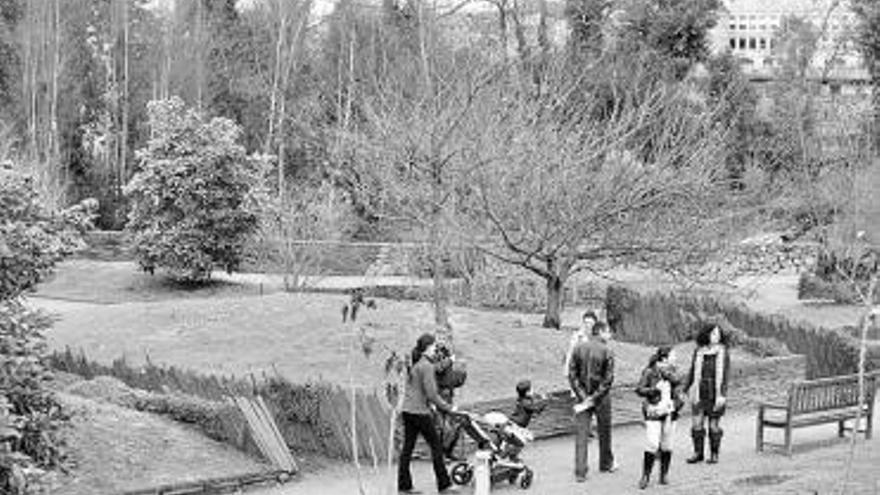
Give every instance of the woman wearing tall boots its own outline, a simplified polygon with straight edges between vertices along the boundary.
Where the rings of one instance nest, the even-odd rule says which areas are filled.
[[[727,336],[716,323],[704,323],[700,329],[696,338],[696,346],[684,390],[689,392],[692,405],[692,436],[694,455],[686,461],[692,464],[701,462],[705,460],[706,423],[708,423],[709,457],[707,462],[713,464],[718,462],[723,432],[720,426],[720,421],[726,409],[730,358]]]
[[[666,346],[658,348],[643,371],[635,392],[643,398],[642,409],[645,422],[646,444],[643,460],[642,476],[639,483],[640,489],[645,489],[649,484],[652,470],[657,458],[660,462],[660,471],[659,484],[668,484],[668,476],[672,455],[672,442],[679,412],[683,404],[679,392],[680,381],[673,364],[671,347]]]

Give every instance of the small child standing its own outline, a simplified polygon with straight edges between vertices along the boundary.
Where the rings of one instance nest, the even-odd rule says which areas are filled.
[[[526,428],[534,415],[539,414],[546,408],[546,399],[539,397],[535,397],[531,392],[531,382],[528,380],[521,380],[516,386],[517,397],[515,409],[510,419],[515,425]]]

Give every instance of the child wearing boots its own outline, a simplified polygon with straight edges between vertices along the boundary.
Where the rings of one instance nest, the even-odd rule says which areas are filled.
[[[694,455],[686,461],[692,464],[704,461],[704,456],[706,433],[705,425],[708,421],[709,455],[708,463],[713,464],[718,462],[723,431],[720,426],[720,420],[726,409],[726,402],[730,364],[730,357],[727,336],[716,323],[708,322],[702,325],[696,339],[697,346],[694,352],[689,373],[684,386],[685,391],[690,391],[690,398],[692,405],[693,419],[691,435],[693,443]]]
[[[678,415],[683,403],[679,396],[679,382],[672,360],[671,347],[665,346],[657,349],[642,374],[635,392],[643,398],[642,410],[645,423],[646,447],[644,454],[642,475],[639,484],[640,489],[644,489],[648,486],[655,460],[659,458],[660,464],[660,484],[668,484],[668,475],[672,454],[672,441]]]

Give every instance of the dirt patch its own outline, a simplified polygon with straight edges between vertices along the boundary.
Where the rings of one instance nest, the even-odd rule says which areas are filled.
[[[173,483],[264,471],[270,467],[226,445],[210,440],[196,431],[164,418],[61,392],[57,395],[63,404],[73,412],[73,420],[64,433],[74,465],[70,474],[57,476],[48,493],[54,495],[100,495]]]

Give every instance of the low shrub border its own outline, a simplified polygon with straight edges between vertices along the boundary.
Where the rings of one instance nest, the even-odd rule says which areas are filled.
[[[248,430],[247,423],[240,411],[226,397],[232,394],[248,396],[261,395],[273,412],[277,423],[288,445],[297,452],[317,452],[332,458],[346,458],[351,456],[347,425],[340,425],[338,419],[341,414],[344,419],[346,413],[336,410],[348,407],[349,392],[327,383],[294,384],[280,377],[263,376],[260,380],[209,376],[172,367],[161,367],[149,361],[142,367],[132,366],[123,359],[117,359],[110,366],[90,361],[83,353],[75,354],[68,348],[65,352],[55,352],[49,358],[49,365],[56,370],[75,374],[87,379],[103,376],[114,377],[130,388],[121,399],[115,399],[121,405],[143,411],[166,415],[178,421],[194,425],[210,438],[227,443],[249,454],[260,456],[259,451]],[[377,401],[375,394],[360,394],[358,400],[372,404]],[[366,430],[369,425],[359,425],[359,430]],[[371,418],[360,418],[365,422]]]
[[[693,327],[687,314],[722,315],[734,327],[744,332],[747,338],[738,343],[760,355],[781,343],[792,353],[806,355],[807,379],[856,373],[858,363],[859,341],[847,329],[828,329],[805,324],[795,324],[780,316],[767,316],[753,312],[743,305],[723,303],[709,296],[691,296],[668,293],[656,293],[642,294],[622,286],[610,286],[607,293],[606,304],[609,322],[620,340],[646,343],[655,345],[681,342],[692,338]],[[868,345],[868,371],[880,368],[880,343]]]

